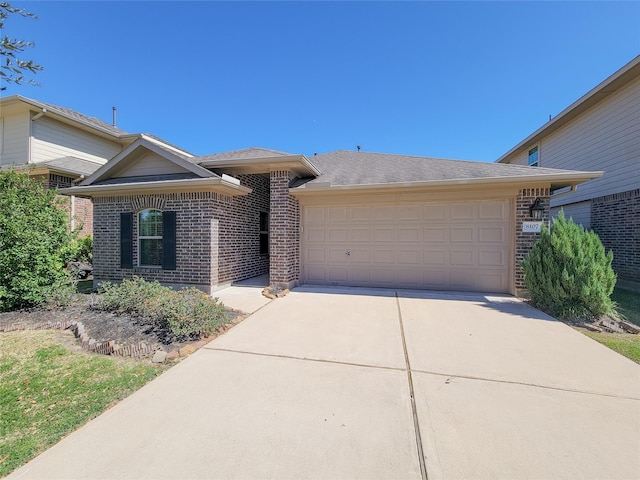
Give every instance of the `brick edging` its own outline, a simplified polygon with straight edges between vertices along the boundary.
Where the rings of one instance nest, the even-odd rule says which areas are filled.
[[[64,320],[66,321],[31,322],[19,321],[0,327],[0,333],[22,330],[71,330],[83,350],[103,355],[140,359],[153,355],[157,349],[143,341],[136,344],[121,346],[112,341],[99,342],[87,335],[83,323],[75,320]],[[245,315],[236,315],[235,319],[216,328],[216,333],[206,338],[188,344],[179,349],[167,353],[166,360],[172,360],[178,357],[184,357],[197,350],[234,326],[245,319]]]

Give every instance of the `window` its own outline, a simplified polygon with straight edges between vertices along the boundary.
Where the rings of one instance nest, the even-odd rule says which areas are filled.
[[[529,150],[528,155],[528,165],[531,166],[538,166],[539,157],[538,146],[535,147]]]
[[[163,266],[163,229],[162,212],[158,210],[149,209],[141,211],[138,216],[139,266]]]
[[[259,236],[259,253],[265,255],[269,254],[269,213],[260,211],[260,215]]]

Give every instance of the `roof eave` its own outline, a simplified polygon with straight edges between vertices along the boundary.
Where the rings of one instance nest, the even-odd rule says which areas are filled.
[[[68,195],[72,195],[88,197],[97,197],[113,195],[134,194],[165,193],[192,191],[207,191],[220,193],[229,196],[242,196],[251,193],[252,189],[226,180],[222,178],[218,177],[216,178],[205,178],[157,181],[151,182],[136,182],[116,184],[78,186],[60,189],[60,192]]]
[[[303,173],[314,176],[319,176],[322,172],[304,155],[290,155],[286,156],[260,157],[253,158],[214,160],[199,162],[198,164],[207,168],[218,168],[222,169],[227,168],[242,168],[253,167],[263,165],[269,168],[277,168],[298,167],[296,170]],[[300,164],[303,168],[299,168]]]
[[[454,179],[413,182],[374,184],[344,185],[333,185],[326,183],[320,183],[316,186],[312,183],[290,189],[290,193],[294,195],[307,195],[343,191],[351,191],[355,192],[373,190],[410,190],[430,188],[499,185],[515,185],[548,183],[553,190],[579,184],[602,176],[605,172],[599,171],[597,172],[574,172],[566,174],[545,174],[525,176],[505,177],[491,177],[468,179]]]

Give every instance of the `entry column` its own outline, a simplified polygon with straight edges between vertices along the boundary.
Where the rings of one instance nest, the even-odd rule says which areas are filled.
[[[300,211],[299,202],[289,192],[289,184],[294,175],[288,170],[270,170],[270,221],[269,230],[270,252],[270,285],[285,288],[291,288],[299,284],[300,261]]]

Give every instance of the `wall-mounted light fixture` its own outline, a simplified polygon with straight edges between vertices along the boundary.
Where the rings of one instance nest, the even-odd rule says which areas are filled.
[[[531,218],[535,221],[539,221],[542,220],[544,211],[545,209],[543,205],[541,204],[541,200],[540,198],[536,198],[535,202],[531,205],[529,209]]]

